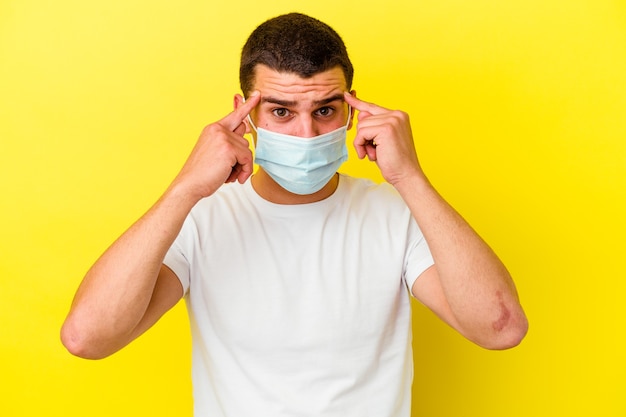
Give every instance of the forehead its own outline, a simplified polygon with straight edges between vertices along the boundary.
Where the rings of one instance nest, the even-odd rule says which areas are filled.
[[[308,78],[303,78],[294,73],[278,72],[264,65],[258,65],[255,70],[255,78],[254,89],[260,92],[262,96],[270,96],[290,101],[301,102],[307,102],[320,101],[331,96],[339,94],[346,90],[346,82],[344,74],[340,67],[336,67],[314,75]]]

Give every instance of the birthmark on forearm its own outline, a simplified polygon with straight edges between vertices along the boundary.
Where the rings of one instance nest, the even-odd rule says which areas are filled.
[[[499,302],[500,311],[500,315],[498,319],[492,323],[492,326],[495,331],[498,332],[502,331],[507,325],[511,317],[511,313],[504,303],[502,294],[499,290],[496,294],[498,298]]]

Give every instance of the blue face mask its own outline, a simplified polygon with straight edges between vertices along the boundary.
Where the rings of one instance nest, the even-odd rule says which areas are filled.
[[[256,127],[248,116],[250,124],[257,131],[257,140],[255,152],[255,162],[265,170],[272,179],[289,192],[301,195],[313,194],[323,188],[330,180],[341,165],[348,157],[346,144],[347,128],[350,120],[343,126],[331,132],[311,138],[303,138],[270,131]]]

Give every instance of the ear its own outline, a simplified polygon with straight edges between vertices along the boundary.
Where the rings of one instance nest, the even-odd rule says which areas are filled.
[[[350,120],[347,129],[349,130],[352,128],[353,124],[353,122],[356,110],[353,108],[351,108],[350,116]],[[356,98],[357,97],[356,92],[356,90],[351,90],[350,93],[350,95]]]
[[[245,102],[245,100],[243,96],[239,94],[235,94],[233,100],[233,109],[235,110]],[[252,133],[251,129],[249,125],[249,121],[246,117],[243,121],[246,127],[246,129],[245,133],[248,134]]]

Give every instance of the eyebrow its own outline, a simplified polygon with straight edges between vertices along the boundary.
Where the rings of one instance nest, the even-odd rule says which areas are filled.
[[[271,96],[262,97],[261,102],[265,103],[269,103],[279,105],[285,107],[294,107],[297,105],[297,101],[279,99]],[[320,105],[324,105],[332,102],[337,100],[344,101],[343,93],[339,93],[324,99],[320,100],[316,100],[312,103],[317,106]]]

